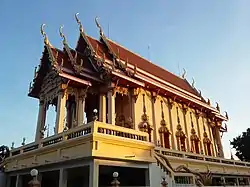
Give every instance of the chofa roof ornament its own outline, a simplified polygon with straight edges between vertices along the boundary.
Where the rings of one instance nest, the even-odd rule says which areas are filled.
[[[41,27],[40,32],[41,30],[41,33],[44,38],[44,42],[47,46],[49,43],[49,41],[47,35],[44,30],[44,28],[46,24],[42,24]]]
[[[194,89],[195,87],[195,80],[196,79],[192,78],[192,84],[191,84]]]
[[[100,30],[100,35],[103,36],[104,34],[101,26],[98,21],[99,18],[97,17],[95,17],[95,21],[96,25]]]
[[[79,13],[76,13],[75,16],[75,18],[79,26],[80,33],[81,32],[83,32],[83,27],[79,18],[78,17]]]
[[[183,79],[186,79],[186,75],[187,73],[185,69],[183,67],[183,72],[181,76]]]
[[[63,24],[61,27],[60,25],[59,32],[60,36],[62,37],[64,45],[65,44],[67,44],[66,38],[64,34],[63,33],[63,26],[64,28]]]

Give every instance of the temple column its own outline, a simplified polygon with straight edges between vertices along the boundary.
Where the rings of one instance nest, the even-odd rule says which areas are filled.
[[[115,109],[115,94],[113,90],[114,89],[108,91],[108,123],[114,125],[115,125],[115,116],[116,118]]]
[[[219,128],[217,127],[213,130],[215,130],[215,135],[217,147],[218,155],[219,157],[224,158],[223,148],[221,140]]]
[[[61,168],[60,170],[59,179],[59,187],[67,187],[68,172],[65,168]]]
[[[100,97],[99,102],[99,121],[104,122],[102,123],[106,123],[106,95],[101,93],[99,97]]]
[[[204,153],[204,146],[202,142],[203,142],[202,139],[203,139],[201,133],[199,121],[199,118],[202,117],[200,113],[197,111],[196,112],[196,121],[198,133],[198,137],[200,138],[200,147],[201,151],[199,152]]]
[[[36,142],[40,140],[41,138],[41,131],[45,124],[46,110],[46,106],[44,101],[40,101],[39,106],[39,110],[37,122],[36,134],[35,139]]]
[[[187,137],[186,139],[187,145],[186,144],[187,150],[186,148],[187,152],[190,152],[191,151],[190,147],[191,149],[190,144],[190,138],[189,131],[188,131],[186,118],[187,108],[183,106],[182,109],[183,116],[185,129],[185,133]]]
[[[140,93],[136,90],[138,89],[131,89],[130,94],[129,96],[131,105],[130,104],[131,108],[131,117],[134,125],[134,129],[139,131],[138,123],[137,125],[136,123],[136,116],[135,118],[136,109],[135,111],[136,106],[136,102],[138,98],[139,94]]]
[[[97,164],[95,160],[94,160],[90,163],[89,172],[89,187],[96,187],[100,186],[98,184],[99,182],[98,178],[99,180],[99,165]]]
[[[152,116],[153,130],[154,128],[153,133],[153,137],[154,135],[153,140],[155,145],[157,145],[157,134],[158,130],[156,126],[156,122],[155,109],[155,104],[156,98],[157,96],[152,93],[151,94],[151,102],[152,112]]]
[[[65,94],[62,90],[58,95],[57,108],[56,124],[55,133],[57,134],[63,132],[64,126],[65,113],[66,101],[66,92]]]
[[[171,115],[173,104],[173,103],[169,98],[167,102],[169,116],[170,128],[171,133],[172,131],[171,138],[172,149],[177,150],[176,146],[177,144],[177,140],[176,140],[173,126],[172,113]],[[165,103],[166,103],[166,102],[164,99]]]
[[[218,156],[216,154],[216,150],[215,141],[213,136],[212,129],[211,127],[208,127],[209,137],[210,135],[211,144],[212,156]]]
[[[84,123],[84,119],[85,105],[86,93],[80,93],[78,99],[78,105],[77,112],[78,110],[77,115],[77,122],[78,126],[83,125]]]

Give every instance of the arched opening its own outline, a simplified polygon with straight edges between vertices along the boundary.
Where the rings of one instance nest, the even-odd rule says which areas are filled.
[[[45,108],[44,117],[45,118],[40,120],[44,120],[44,127],[41,127],[41,132],[40,132],[42,137],[44,137],[44,138],[55,134],[56,121],[57,113],[57,97],[50,102],[47,102]]]
[[[186,137],[185,136],[181,136],[180,139],[180,150],[182,151],[186,151],[186,145],[185,142],[186,144],[185,140],[186,142]]]
[[[208,156],[212,156],[211,147],[211,143],[208,143],[206,144],[207,148],[207,154]]]
[[[197,141],[194,141],[195,153],[199,154],[200,153],[199,146],[199,141],[195,140]]]
[[[131,112],[130,105],[129,97],[130,96],[119,93],[116,93],[115,102],[115,110],[116,114],[115,123],[117,126],[120,126],[128,128],[133,128],[133,124],[131,116]]]
[[[170,142],[169,137],[170,133],[169,132],[165,132],[163,133],[164,147],[170,149]]]
[[[74,95],[68,95],[68,98],[66,102],[66,108],[67,112],[66,123],[68,128],[70,129],[76,126],[76,99]]]

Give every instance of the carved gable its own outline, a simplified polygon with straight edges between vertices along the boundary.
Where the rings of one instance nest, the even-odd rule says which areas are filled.
[[[60,90],[62,82],[62,79],[55,71],[51,70],[51,71],[47,73],[47,74],[44,78],[42,83],[41,88],[39,95],[40,99],[45,101],[46,103],[50,104],[57,95]]]

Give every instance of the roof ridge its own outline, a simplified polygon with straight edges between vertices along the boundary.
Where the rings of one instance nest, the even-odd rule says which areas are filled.
[[[130,52],[144,60],[148,62],[149,63],[153,64],[153,65],[158,67],[159,68],[160,68],[165,71],[166,71],[171,74],[180,79],[183,80],[181,77],[173,73],[162,67],[161,66],[154,63],[144,57],[143,57],[140,55],[132,51],[118,43],[108,38],[107,39],[107,40],[115,44],[116,45],[117,45],[122,48]]]

